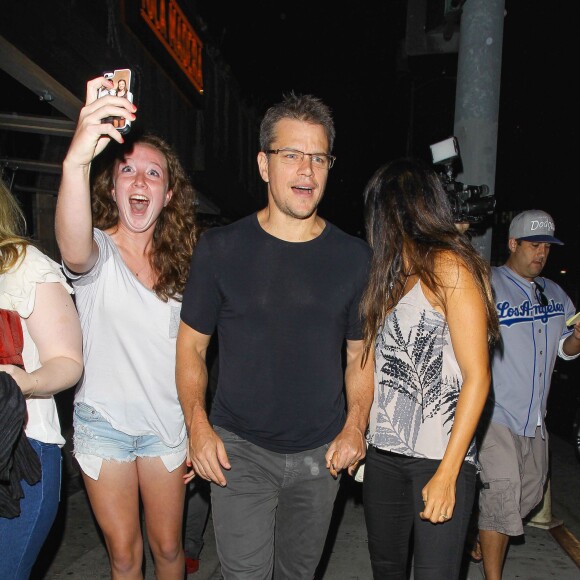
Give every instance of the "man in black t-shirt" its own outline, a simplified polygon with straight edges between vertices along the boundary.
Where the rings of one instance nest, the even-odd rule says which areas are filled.
[[[359,304],[368,276],[371,248],[363,241],[343,232],[316,214],[334,158],[331,154],[335,132],[329,107],[314,96],[290,94],[267,111],[260,129],[259,171],[268,188],[268,204],[264,209],[228,226],[211,229],[202,235],[194,253],[182,307],[177,346],[177,386],[189,433],[192,473],[211,482],[212,513],[218,552],[225,580],[246,579],[312,579],[322,553],[338,487],[338,473],[347,469],[351,474],[367,451],[364,436],[373,395],[373,364],[362,365],[363,344]],[[204,400],[207,386],[206,349],[216,328],[220,347],[220,370],[216,395],[208,418]],[[346,369],[341,361],[346,344]]]

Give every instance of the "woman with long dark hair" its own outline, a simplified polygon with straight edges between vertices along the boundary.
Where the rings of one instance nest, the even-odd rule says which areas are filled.
[[[489,344],[498,336],[498,321],[492,298],[487,265],[455,225],[447,196],[434,170],[421,160],[401,159],[384,165],[373,176],[365,189],[365,210],[367,234],[373,253],[370,277],[362,306],[365,322],[365,354],[375,359],[375,390],[367,439],[369,444],[364,475],[364,507],[374,579],[407,577],[409,543],[414,538],[414,580],[452,580],[458,577],[476,485],[476,454],[474,434],[490,388]]]

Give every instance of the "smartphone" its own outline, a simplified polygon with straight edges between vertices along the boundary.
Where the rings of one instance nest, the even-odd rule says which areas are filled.
[[[98,98],[109,95],[126,97],[132,104],[134,97],[134,81],[131,69],[117,69],[112,72],[106,72],[102,75],[113,82],[114,87],[110,89],[101,86],[98,92]],[[131,122],[122,117],[111,116],[102,119],[101,123],[110,123],[122,134],[127,134],[130,130],[131,126]]]

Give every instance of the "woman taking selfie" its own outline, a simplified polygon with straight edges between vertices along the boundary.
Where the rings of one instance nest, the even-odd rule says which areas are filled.
[[[97,97],[99,88],[113,83],[100,77],[88,82],[86,102],[64,163],[56,214],[56,233],[63,260],[75,288],[83,332],[85,372],[75,397],[74,450],[95,516],[105,538],[114,578],[142,578],[143,542],[140,527],[140,500],[143,506],[148,541],[154,557],[156,579],[183,579],[185,567],[181,536],[185,491],[186,431],[175,383],[175,347],[182,295],[197,230],[194,218],[194,191],[175,153],[165,141],[151,134],[126,142],[112,124],[100,121],[113,115],[133,122],[136,109],[127,99],[116,96]],[[110,144],[107,154],[91,182],[90,177],[93,161]]]

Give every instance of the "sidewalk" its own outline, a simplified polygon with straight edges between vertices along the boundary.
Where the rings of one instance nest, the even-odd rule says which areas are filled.
[[[51,534],[52,545],[49,556],[54,557],[51,563],[44,562],[45,575],[33,575],[32,580],[55,580],[59,579],[86,580],[110,578],[107,554],[93,519],[85,492],[77,480],[71,483],[68,495],[63,497],[62,514]],[[371,580],[372,576],[368,554],[360,485],[349,478],[343,483],[337,502],[325,553],[321,563],[319,580]],[[525,539],[519,538],[510,545],[503,580],[544,580],[550,578],[561,580],[579,580],[580,569],[547,529],[525,526]],[[552,508],[555,516],[565,520],[562,528],[580,538],[580,467],[573,456],[572,447],[553,436]],[[189,576],[187,580],[221,580],[221,574],[215,546],[211,517],[205,535],[205,543],[199,572]],[[463,580],[480,580],[484,578],[482,565],[466,561]],[[153,566],[149,555],[147,555],[145,580],[154,580]]]

